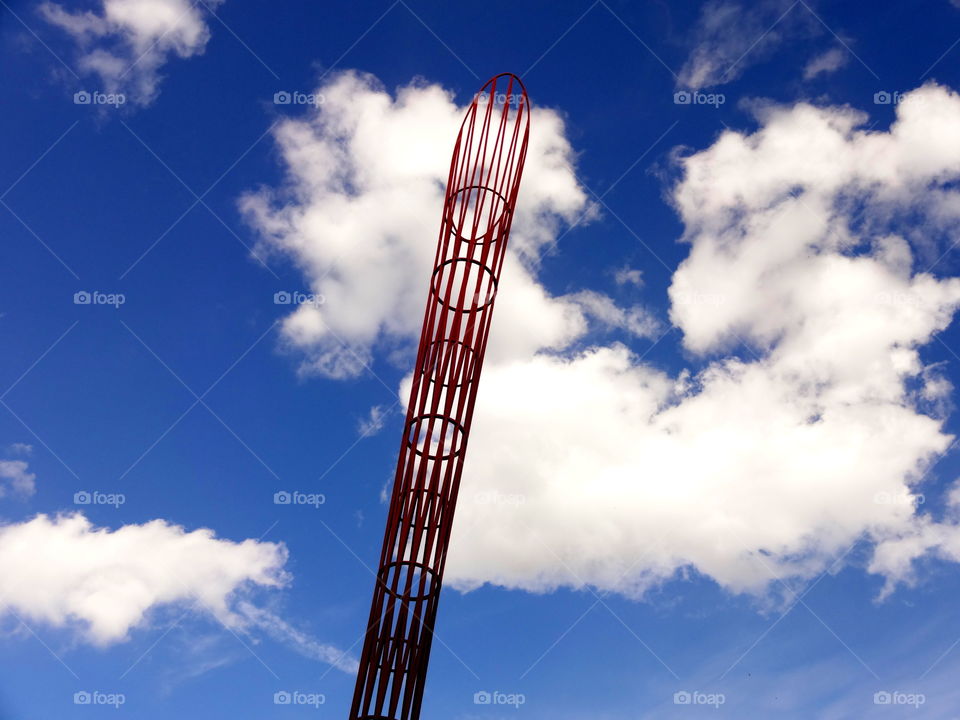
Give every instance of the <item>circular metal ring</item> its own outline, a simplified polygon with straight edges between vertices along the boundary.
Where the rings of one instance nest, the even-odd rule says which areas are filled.
[[[433,460],[439,460],[448,459],[458,454],[461,450],[465,432],[463,426],[458,422],[444,415],[432,413],[418,416],[412,419],[409,424],[406,435],[406,443],[418,456]],[[437,455],[430,452],[424,452],[420,447],[420,437],[421,429],[428,427],[431,419],[440,421],[441,429],[448,425],[452,428],[450,448],[445,448],[445,454]],[[411,432],[415,432],[417,437],[411,439]]]
[[[505,196],[498,191],[483,185],[474,184],[462,187],[450,194],[446,210],[447,220],[452,234],[459,239],[472,244],[480,245],[497,240],[496,231],[510,211],[509,204]],[[473,203],[474,208],[473,212],[476,214],[476,205],[485,192],[494,196],[494,202],[500,206],[495,218],[487,223],[486,226],[479,225],[477,229],[478,235],[468,235],[464,234],[462,225],[458,226],[455,211],[457,200],[466,194],[466,211],[461,210],[461,214],[465,216],[470,214],[470,197],[473,191],[477,191],[477,201]]]
[[[437,593],[439,584],[435,572],[424,563],[412,561],[402,560],[388,563],[380,568],[377,575],[379,581],[387,593],[396,598],[407,602],[424,600]],[[391,584],[387,582],[392,571],[399,575],[402,568],[407,569],[408,578],[411,575],[418,581],[417,574],[428,579],[427,586],[422,594],[412,594],[418,586],[420,582],[410,581],[411,594],[392,590]],[[405,587],[406,577],[402,577],[403,582],[398,582],[398,587]],[[408,568],[414,568],[413,572]]]
[[[471,313],[481,311],[493,303],[497,292],[498,282],[496,277],[492,270],[483,263],[477,260],[464,258],[452,258],[441,263],[434,271],[431,281],[431,291],[442,306],[457,311]],[[447,303],[441,295],[439,286],[442,281],[443,274],[447,266],[453,266],[459,263],[478,266],[488,276],[486,292],[482,304],[479,304],[481,292],[474,293],[474,300],[470,307],[461,307]],[[468,279],[470,274],[468,269],[464,282]],[[457,270],[453,268],[454,278]]]

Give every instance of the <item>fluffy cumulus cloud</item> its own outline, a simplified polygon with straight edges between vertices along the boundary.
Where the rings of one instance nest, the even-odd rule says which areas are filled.
[[[124,640],[131,630],[148,622],[149,612],[163,605],[180,604],[212,615],[231,628],[243,629],[250,624],[250,613],[239,611],[233,606],[246,589],[256,586],[271,588],[283,586],[288,579],[283,569],[287,551],[282,544],[249,540],[238,542],[217,538],[207,528],[190,532],[161,520],[113,529],[95,527],[81,514],[51,517],[42,514],[30,520],[0,527],[0,593],[5,610],[30,623],[39,622],[58,627],[76,628],[92,644],[105,645]]]
[[[460,510],[451,558],[451,578],[467,587],[486,581],[537,590],[587,583],[632,594],[690,567],[737,591],[762,591],[772,579],[814,575],[863,536],[876,544],[877,559],[869,567],[893,580],[908,579],[909,562],[934,546],[950,556],[958,526],[917,517],[915,498],[924,471],[950,444],[939,419],[924,412],[930,400],[950,391],[944,380],[924,367],[918,350],[948,325],[960,301],[960,279],[925,273],[908,241],[891,230],[908,217],[932,239],[948,230],[935,208],[959,200],[946,189],[960,174],[960,97],[930,85],[909,95],[889,132],[862,131],[866,116],[848,109],[797,106],[762,110],[758,132],[726,132],[713,146],[682,161],[683,178],[672,194],[692,250],[672,277],[670,314],[688,350],[709,360],[699,372],[671,377],[636,362],[625,348],[604,347],[567,359],[543,355],[528,362],[492,366],[486,376],[470,451],[486,460],[468,465],[467,487],[480,488],[479,503],[468,500]],[[520,495],[524,502],[496,504],[487,499]]]
[[[209,37],[209,29],[204,17],[202,7],[214,8],[224,0],[213,0],[199,4],[190,0],[103,0],[97,11],[69,11],[58,3],[43,2],[38,9],[44,19],[69,34],[77,46],[77,69],[80,74],[98,77],[101,86],[98,90],[107,93],[125,93],[133,103],[147,105],[157,96],[161,69],[171,56],[186,58],[203,52]]]
[[[79,513],[55,516],[39,515],[24,522],[0,525],[0,617],[65,629],[91,645],[102,647],[125,641],[135,630],[149,626],[155,614],[170,606],[214,619],[234,632],[248,636],[255,642],[264,635],[313,660],[324,662],[350,674],[356,671],[356,657],[305,633],[273,611],[253,602],[254,591],[287,587],[292,577],[284,570],[288,553],[284,544],[248,539],[238,542],[217,537],[210,529],[187,530],[162,520],[120,526],[115,530],[96,526]]]
[[[325,297],[325,305],[303,304],[283,322],[283,335],[290,346],[305,352],[301,371],[341,378],[362,373],[375,347],[391,348],[418,335],[426,292],[423,280],[430,272],[451,149],[464,113],[449,93],[434,85],[410,85],[392,97],[370,76],[344,72],[317,90],[325,102],[304,117],[284,119],[274,133],[289,176],[289,184],[280,190],[263,189],[241,198],[241,209],[262,235],[262,251],[279,251],[294,258],[303,270],[313,292]],[[492,360],[527,357],[541,348],[561,348],[583,332],[591,315],[639,334],[649,333],[653,323],[639,308],[617,309],[598,294],[552,297],[534,277],[539,254],[551,244],[560,223],[575,221],[587,208],[586,196],[572,173],[573,154],[559,113],[533,106],[531,141],[511,241],[514,252],[508,256],[499,293],[500,316],[493,329]]]
[[[668,313],[692,365],[688,370],[654,368],[617,341],[583,346],[590,324],[650,337],[657,321],[588,287],[565,296],[551,296],[538,279],[537,258],[558,228],[585,208],[559,115],[542,109],[533,119],[533,147],[520,199],[516,253],[507,268],[477,408],[447,574],[463,590],[487,583],[536,591],[589,585],[633,595],[685,573],[698,572],[734,592],[765,593],[775,582],[815,576],[861,540],[873,549],[867,569],[887,579],[887,590],[914,579],[916,560],[926,555],[960,559],[959,513],[936,518],[919,511],[929,466],[951,445],[941,426],[952,389],[937,367],[925,365],[919,351],[949,325],[960,302],[960,280],[927,270],[960,227],[960,97],[930,84],[906,96],[889,131],[866,131],[867,116],[845,107],[757,106],[758,130],[723,133],[711,147],[682,158],[672,198],[691,251],[671,278]],[[460,111],[438,86],[409,86],[392,98],[369,78],[345,74],[321,89],[328,102],[307,116],[283,121],[276,136],[289,176],[287,187],[248,194],[242,205],[269,247],[292,256],[327,305],[299,309],[286,320],[285,339],[304,354],[306,368],[336,376],[357,372],[344,352],[366,356],[417,334],[441,196],[441,181]]]

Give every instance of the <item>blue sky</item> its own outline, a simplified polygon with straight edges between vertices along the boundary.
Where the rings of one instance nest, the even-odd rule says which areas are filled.
[[[405,378],[427,283],[418,258],[432,255],[437,214],[434,157],[448,163],[453,120],[488,76],[508,69],[523,76],[547,151],[528,167],[513,297],[505,286],[494,323],[506,326],[487,369],[463,493],[461,555],[441,605],[423,715],[460,718],[813,717],[954,717],[958,638],[954,483],[960,471],[953,398],[960,339],[950,322],[957,307],[956,101],[960,9],[947,0],[862,6],[855,3],[486,3],[472,7],[423,2],[246,4],[118,1],[63,4],[0,2],[1,114],[0,455],[1,717],[343,717],[349,704],[386,509],[382,496],[394,470]],[[888,262],[903,285],[878,286],[879,316],[851,312],[842,290],[866,282],[845,261]],[[777,200],[762,197],[767,177],[804,199],[815,239],[779,256],[799,222],[766,214]],[[810,400],[830,424],[798,449],[788,420]],[[815,118],[844,125],[845,107],[865,114],[854,125],[880,139],[876,152],[849,129],[832,136]],[[280,292],[324,294],[319,331],[309,310],[274,302]],[[729,441],[703,439],[728,423],[744,452],[710,461]],[[322,504],[275,504],[281,490],[324,496]],[[278,691],[323,697],[323,705],[277,705]],[[274,103],[280,92],[323,95],[317,106]],[[123,95],[123,105],[74,102],[77,92]],[[409,143],[425,166],[407,177],[401,148]],[[483,692],[521,697],[519,706],[474,701]],[[203,568],[232,568],[214,588]],[[735,363],[764,369],[756,387]],[[890,133],[899,111],[909,132]],[[719,390],[700,372],[722,374]]]

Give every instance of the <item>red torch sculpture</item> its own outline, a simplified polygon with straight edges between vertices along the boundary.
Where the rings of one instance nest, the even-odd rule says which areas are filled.
[[[504,73],[493,78],[475,95],[458,134],[449,173],[434,270],[431,277],[423,325],[371,609],[350,716],[351,720],[415,720],[419,718],[445,563],[484,354],[528,145],[530,110],[525,89],[517,76]]]

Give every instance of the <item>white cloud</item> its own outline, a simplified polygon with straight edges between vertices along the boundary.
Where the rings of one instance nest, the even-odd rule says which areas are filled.
[[[53,516],[39,515],[25,522],[0,525],[0,616],[10,612],[18,619],[68,629],[84,641],[100,647],[126,641],[131,632],[149,625],[153,614],[165,607],[178,606],[200,615],[212,616],[235,633],[246,634],[254,643],[262,633],[309,658],[325,662],[349,674],[356,671],[356,658],[299,630],[275,613],[253,604],[249,599],[253,590],[287,587],[291,578],[284,568],[288,553],[284,544],[249,539],[238,542],[217,538],[209,528],[190,531],[162,520],[122,526],[115,530],[97,527],[81,514]],[[231,660],[221,655],[204,659],[187,674],[196,674]],[[190,649],[203,655],[201,646],[191,642]]]
[[[810,80],[822,74],[829,74],[845,66],[849,61],[850,53],[844,49],[839,47],[834,47],[811,58],[804,68],[803,74],[804,80]]]
[[[702,573],[733,591],[765,593],[773,579],[810,578],[862,537],[877,548],[870,569],[893,583],[909,580],[912,560],[936,548],[949,557],[957,525],[918,516],[915,499],[926,469],[950,444],[939,415],[924,409],[944,401],[951,388],[936,368],[924,366],[918,351],[949,324],[960,302],[960,281],[916,270],[917,252],[929,252],[958,223],[960,200],[950,184],[960,177],[960,97],[932,84],[913,92],[897,106],[897,121],[889,131],[863,131],[865,116],[848,108],[759,106],[759,129],[751,134],[725,132],[711,147],[681,160],[683,176],[671,194],[691,250],[672,278],[669,313],[695,366],[673,374],[648,366],[621,344],[580,349],[590,318],[618,328],[643,327],[644,320],[590,290],[552,297],[538,280],[537,253],[549,247],[558,221],[570,222],[584,204],[558,114],[542,110],[532,119],[536,148],[521,191],[515,252],[505,269],[446,574],[464,590],[486,582],[538,591],[587,584],[632,595],[688,571]],[[393,99],[369,78],[344,74],[322,89],[328,103],[302,119],[283,121],[276,137],[291,181],[281,192],[261,190],[241,202],[268,247],[289,254],[328,303],[288,317],[284,336],[305,357],[306,369],[337,376],[357,372],[337,341],[341,338],[366,359],[418,334],[448,155],[460,112],[436,85],[405,88]]]
[[[585,290],[565,296],[563,299],[571,301],[577,304],[587,316],[596,320],[604,327],[610,329],[614,328],[623,330],[634,336],[642,338],[655,338],[661,331],[660,324],[652,314],[642,307],[636,306],[625,308],[619,306],[607,295],[591,290]]]
[[[190,532],[161,520],[115,529],[97,528],[81,514],[51,517],[42,514],[30,520],[0,527],[0,594],[5,606],[27,621],[76,629],[85,640],[100,646],[125,640],[131,630],[146,624],[149,612],[163,605],[180,604],[211,614],[228,626],[243,629],[249,621],[234,609],[234,600],[250,587],[282,587],[288,580],[283,568],[288,553],[282,544],[249,540],[238,542],[216,538],[208,528]]]
[[[806,10],[787,0],[762,0],[746,4],[732,0],[711,0],[703,5],[698,21],[691,34],[693,38],[693,49],[679,72],[678,85],[694,90],[724,84],[736,79],[750,66],[769,57],[789,35],[806,35],[819,29],[811,25],[811,18]]]
[[[572,360],[549,357],[488,368],[479,399],[464,487],[525,496],[525,503],[504,506],[469,501],[459,508],[447,574],[463,588],[487,581],[535,590],[586,584],[633,594],[690,567],[735,591],[763,592],[772,578],[810,577],[862,536],[876,543],[878,559],[896,554],[902,563],[875,561],[870,567],[893,582],[907,578],[906,564],[934,544],[949,556],[947,538],[959,538],[957,526],[918,518],[913,500],[924,468],[950,445],[938,419],[920,413],[928,378],[917,350],[948,325],[960,301],[960,280],[913,271],[912,249],[904,240],[855,217],[851,208],[862,206],[868,218],[910,217],[915,226],[928,204],[927,189],[960,177],[960,97],[929,85],[905,98],[890,133],[856,129],[866,118],[849,110],[811,107],[767,108],[755,134],[724,133],[712,147],[683,160],[684,177],[673,193],[692,251],[673,276],[671,316],[691,352],[714,355],[746,340],[755,355],[746,361],[720,355],[697,375],[670,378],[636,362],[624,348],[599,348]],[[914,545],[896,553],[887,547],[901,537]]]
[[[0,498],[5,497],[9,491],[22,497],[30,496],[35,493],[35,474],[28,471],[28,463],[21,460],[0,460]]]
[[[9,453],[16,455],[27,456],[31,455],[33,451],[33,446],[25,443],[12,443],[7,449]]]
[[[356,658],[331,645],[322,643],[305,633],[295,628],[276,614],[242,601],[237,607],[243,616],[275,640],[291,647],[306,657],[326,663],[349,674],[355,674],[359,664]]]
[[[301,118],[282,120],[274,134],[288,172],[288,185],[279,191],[264,189],[241,198],[241,210],[262,235],[261,252],[279,251],[294,257],[305,273],[313,291],[326,297],[323,307],[303,305],[285,319],[282,332],[288,345],[306,354],[300,371],[342,378],[361,373],[375,347],[390,348],[418,336],[425,296],[425,283],[434,259],[435,241],[452,147],[464,112],[444,90],[434,85],[414,85],[400,89],[394,99],[370,76],[344,72],[319,88],[326,102]],[[525,357],[544,347],[561,348],[583,331],[587,321],[580,302],[552,297],[533,277],[540,252],[552,242],[560,222],[576,220],[586,206],[586,196],[572,175],[573,152],[565,138],[562,119],[555,111],[533,107],[532,131],[520,197],[498,301],[498,322],[494,325],[490,354],[492,360]]]
[[[633,285],[637,287],[642,287],[644,283],[643,278],[643,271],[638,269],[625,266],[614,271],[614,279],[618,285]]]
[[[203,53],[209,36],[209,29],[198,3],[187,0],[101,0],[100,12],[86,11],[70,12],[58,3],[44,2],[39,7],[40,13],[47,21],[68,33],[73,39],[78,48],[77,68],[81,74],[96,76],[101,84],[100,91],[107,93],[126,93],[134,103],[147,105],[157,96],[161,69],[172,55],[183,58]],[[209,0],[207,7],[214,8],[224,0]]]
[[[636,362],[625,348],[600,348],[570,360],[542,356],[529,362],[488,368],[471,438],[471,449],[447,572],[451,582],[465,589],[486,582],[538,591],[588,584],[633,595],[690,567],[734,591],[763,592],[773,577],[811,576],[847,549],[865,529],[910,527],[913,512],[907,480],[918,478],[923,462],[948,446],[936,422],[893,403],[829,404],[809,388],[809,377],[795,378],[771,361],[714,363],[696,379],[670,378]],[[482,499],[518,494],[524,502],[497,504]],[[875,502],[881,494],[904,501],[886,504]]]
[[[372,436],[378,433],[384,426],[389,409],[381,405],[377,405],[370,408],[368,417],[358,423],[358,434],[362,437]]]
[[[947,508],[945,522],[936,522],[928,515],[921,516],[909,527],[888,538],[877,547],[869,568],[871,572],[883,575],[888,579],[880,596],[885,597],[895,589],[897,581],[912,585],[918,581],[915,565],[917,560],[929,555],[953,562],[960,562],[960,495],[960,481],[954,481],[946,499]]]

